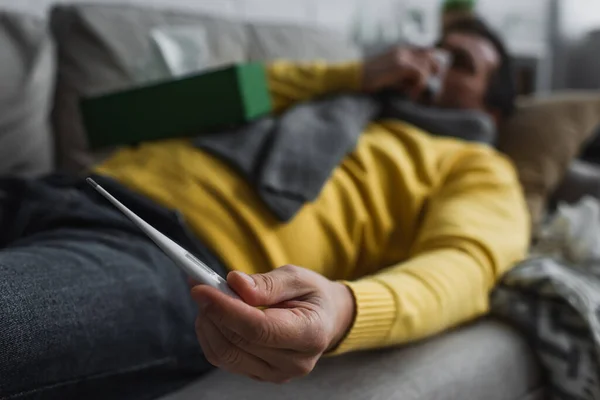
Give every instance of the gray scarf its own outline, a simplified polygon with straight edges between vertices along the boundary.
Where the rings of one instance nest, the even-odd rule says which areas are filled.
[[[299,104],[280,116],[271,116],[263,118],[236,129],[201,135],[194,139],[195,145],[221,158],[235,167],[254,185],[260,197],[274,214],[283,222],[291,220],[305,203],[315,200],[333,171],[354,148],[361,133],[370,122],[380,119],[398,119],[414,125],[432,134],[493,145],[496,135],[495,127],[490,117],[478,111],[449,110],[420,106],[397,95],[382,94],[375,96],[352,94],[341,94]]]

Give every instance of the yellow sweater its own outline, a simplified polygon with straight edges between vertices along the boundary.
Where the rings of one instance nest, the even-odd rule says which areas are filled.
[[[508,161],[488,147],[446,138],[436,138],[410,125],[396,121],[381,121],[368,125],[356,148],[333,173],[317,200],[305,206],[290,223],[281,223],[271,214],[250,185],[228,165],[191,145],[188,140],[173,140],[125,149],[97,168],[97,172],[112,176],[130,188],[183,213],[194,232],[231,268],[249,273],[262,273],[286,264],[293,264],[314,270],[331,279],[345,281],[356,297],[356,316],[353,326],[335,353],[401,344],[423,338],[487,313],[489,293],[499,277],[525,255],[529,237],[526,207],[514,169]],[[298,65],[281,61],[268,68],[271,96],[277,111],[299,102],[330,92],[359,89],[360,64],[330,65],[319,63]]]

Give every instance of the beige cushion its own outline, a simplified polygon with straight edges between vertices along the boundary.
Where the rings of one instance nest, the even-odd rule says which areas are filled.
[[[206,48],[208,53],[202,56],[207,68],[250,60],[266,60],[280,57],[300,59],[323,58],[335,61],[356,57],[358,53],[354,47],[346,43],[336,35],[313,28],[285,27],[274,25],[256,25],[190,13],[128,6],[88,4],[55,7],[51,16],[51,25],[58,45],[59,69],[56,104],[53,119],[57,134],[60,167],[73,171],[81,170],[98,160],[88,150],[77,104],[81,96],[95,95],[136,85],[149,80],[162,79],[168,76],[156,64],[156,49],[150,36],[154,28],[190,26],[202,27],[205,35],[198,35],[198,39],[205,42],[198,48]]]
[[[485,320],[414,345],[401,348],[354,354],[322,360],[311,374],[304,378],[282,385],[259,383],[246,378],[221,371],[214,372],[179,392],[162,399],[171,400],[222,399],[227,400],[302,400],[307,399],[352,400],[372,399],[425,400],[543,400],[542,377],[535,356],[522,336],[504,324],[495,321]]]
[[[515,162],[525,193],[534,226],[539,224],[544,214],[548,197],[554,192],[564,177],[569,166],[580,150],[582,146],[591,136],[595,127],[600,123],[600,92],[572,92],[558,94],[542,98],[520,100],[517,112],[500,132],[498,145],[500,150],[505,153]]]
[[[5,12],[0,14],[0,175],[34,176],[49,172],[53,167],[53,145],[49,120],[49,115],[53,93],[55,69],[53,44],[45,22],[34,17]]]

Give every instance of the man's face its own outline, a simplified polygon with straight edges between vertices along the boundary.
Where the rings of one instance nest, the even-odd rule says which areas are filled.
[[[492,112],[486,108],[485,101],[490,79],[500,65],[500,56],[490,41],[477,35],[456,32],[447,34],[441,41],[440,47],[450,52],[453,57],[453,62],[446,75],[444,85],[436,105],[444,108],[475,109]]]

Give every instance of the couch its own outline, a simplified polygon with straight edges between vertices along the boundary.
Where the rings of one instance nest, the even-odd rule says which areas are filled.
[[[56,6],[46,18],[6,12],[0,15],[0,173],[24,176],[35,176],[57,169],[77,173],[106,156],[106,152],[93,152],[88,150],[78,108],[80,98],[163,78],[165,72],[156,66],[156,54],[148,34],[156,27],[173,26],[192,26],[202,30],[203,67],[208,68],[240,61],[273,59],[282,57],[300,60],[317,58],[339,61],[360,57],[359,49],[334,32],[301,26],[248,23],[205,15],[125,6],[88,5]],[[526,339],[502,321],[487,318],[428,340],[403,347],[323,359],[309,376],[282,386],[259,383],[217,370],[178,392],[167,396],[163,400],[210,399],[325,399],[480,400],[535,400],[544,398],[544,376]],[[589,110],[577,128],[582,132],[600,121],[600,96],[594,94],[584,98]],[[534,182],[527,196],[546,196],[557,187],[568,166],[541,187]],[[538,171],[548,167],[548,163],[542,160],[539,168],[525,157],[525,167]],[[507,138],[520,138],[518,119]],[[514,143],[508,140],[503,144],[509,154]],[[581,134],[578,140],[582,143],[588,136]],[[569,161],[574,155],[565,155]],[[536,174],[531,180],[540,179]]]

